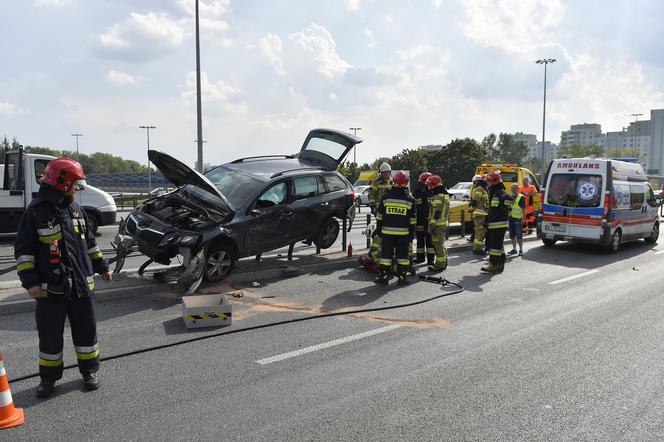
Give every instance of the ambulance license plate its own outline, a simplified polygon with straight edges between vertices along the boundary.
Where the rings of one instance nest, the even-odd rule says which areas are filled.
[[[566,225],[556,224],[545,224],[544,226],[544,230],[547,231],[553,232],[564,233],[566,232]]]

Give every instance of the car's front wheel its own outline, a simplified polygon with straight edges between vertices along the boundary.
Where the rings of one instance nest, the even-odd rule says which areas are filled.
[[[646,243],[653,244],[657,242],[659,235],[659,220],[657,220],[653,226],[653,228],[650,235],[644,239]]]
[[[322,249],[326,249],[330,247],[335,243],[339,233],[339,222],[334,218],[330,218],[324,221],[319,230],[319,231],[314,239],[314,243]]]
[[[223,242],[212,244],[208,249],[205,258],[204,277],[206,281],[214,283],[219,282],[226,278],[230,273],[235,262],[235,258],[233,254],[233,249],[230,244]]]

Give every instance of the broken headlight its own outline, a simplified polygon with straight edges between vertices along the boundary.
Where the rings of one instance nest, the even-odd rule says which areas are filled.
[[[170,233],[165,235],[161,242],[160,241],[159,246],[177,246],[192,247],[196,245],[201,235],[195,234],[178,235],[173,233]]]

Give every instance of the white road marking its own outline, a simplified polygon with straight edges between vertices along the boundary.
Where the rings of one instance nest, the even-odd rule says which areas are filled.
[[[660,250],[662,251],[655,252],[655,255],[658,255],[664,253],[664,250]]]
[[[586,272],[576,275],[570,276],[565,278],[550,282],[548,284],[552,285],[556,285],[562,283],[579,278],[580,278],[599,272],[599,270],[593,270]]]
[[[453,256],[448,256],[448,259],[452,259],[459,258],[459,256],[457,255]]]
[[[255,361],[257,363],[261,365],[266,365],[292,358],[313,352],[325,349],[344,344],[397,329],[401,327],[401,325],[395,324],[362,333],[311,346],[285,353]]]

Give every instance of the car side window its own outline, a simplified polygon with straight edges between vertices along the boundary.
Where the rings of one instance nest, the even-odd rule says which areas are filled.
[[[46,166],[50,161],[51,160],[45,160],[37,159],[39,160],[35,160],[34,164],[35,172],[35,176],[37,184],[41,184],[41,179],[44,173]]]
[[[324,179],[330,192],[333,192],[346,189],[346,184],[341,178],[336,175],[330,174],[324,176]]]
[[[319,195],[321,195],[329,192],[327,190],[322,176],[317,176],[318,187],[318,191]]]
[[[631,202],[630,209],[633,210],[639,210],[643,207],[644,197],[644,190],[642,185],[636,184],[629,184],[630,192],[630,198]]]
[[[534,185],[537,189],[539,192],[540,190],[540,188],[535,177],[530,174],[528,176],[530,184]]]
[[[287,193],[287,182],[282,182],[272,186],[262,194],[258,198],[256,202],[256,208],[267,208],[276,206],[282,204],[286,201]]]
[[[652,207],[656,207],[656,203],[655,196],[653,190],[649,184],[645,182],[644,186],[646,202]]]
[[[318,185],[317,181],[316,176],[309,176],[305,177],[298,177],[294,179],[294,187],[295,191],[294,200],[299,200],[319,195],[318,194]]]

